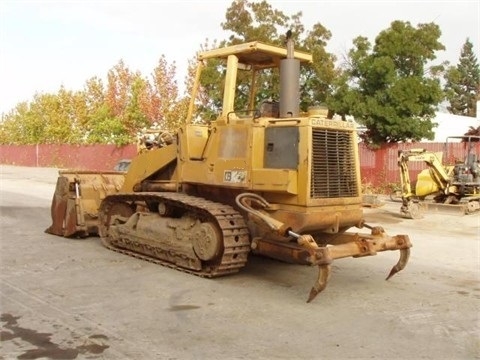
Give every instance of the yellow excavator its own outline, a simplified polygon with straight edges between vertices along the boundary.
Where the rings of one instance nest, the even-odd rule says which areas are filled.
[[[64,170],[60,172],[52,204],[52,224],[46,231],[52,234],[70,237],[83,237],[99,234],[104,245],[112,250],[202,277],[216,277],[238,272],[246,263],[250,252],[293,263],[318,266],[318,275],[308,297],[308,303],[326,287],[334,259],[370,256],[382,251],[399,250],[400,256],[387,279],[405,267],[409,257],[411,243],[407,235],[388,236],[382,227],[365,224],[363,215],[359,160],[354,122],[330,119],[322,107],[313,107],[307,112],[300,112],[300,67],[313,61],[311,55],[294,49],[291,37],[283,48],[259,42],[251,42],[200,52],[194,86],[186,120],[176,133],[161,132],[133,158],[126,172],[95,173],[86,171]],[[212,59],[224,62],[223,105],[215,121],[205,125],[194,115],[197,95],[201,88],[201,75],[206,63]],[[262,86],[272,86],[257,81],[262,71],[278,71],[280,82],[279,101],[258,102],[255,91]],[[240,85],[239,73],[249,73],[250,104],[244,110],[235,107]],[[366,233],[348,230],[352,228],[369,229]]]
[[[480,210],[480,160],[478,152],[480,141],[480,136],[466,135],[462,136],[449,136],[445,144],[447,150],[449,141],[453,139],[461,140],[467,149],[465,158],[461,161],[457,161],[454,165],[442,165],[443,152],[435,153],[422,149],[400,150],[398,154],[398,163],[400,174],[401,185],[402,205],[400,210],[401,214],[408,218],[415,219],[421,218],[426,211],[436,211],[444,213],[462,214],[470,214]],[[424,162],[428,168],[423,170],[418,174],[414,190],[410,179],[408,164],[412,162]]]

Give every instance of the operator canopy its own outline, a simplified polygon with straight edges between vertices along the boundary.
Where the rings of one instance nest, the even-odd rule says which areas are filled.
[[[262,69],[275,67],[279,67],[280,61],[287,58],[287,49],[255,41],[256,42],[251,42],[202,52],[198,54],[198,60],[203,60],[211,58],[222,58],[227,59],[229,55],[236,55],[240,63],[250,68],[257,69]],[[307,53],[295,50],[293,54],[293,58],[298,60],[302,63],[312,63],[312,55]]]

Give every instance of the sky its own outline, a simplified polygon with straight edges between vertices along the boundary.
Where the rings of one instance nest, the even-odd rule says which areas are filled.
[[[229,34],[222,30],[221,23],[225,21],[225,13],[233,0],[135,0],[82,0],[49,1],[37,0],[0,0],[0,113],[6,113],[23,101],[31,101],[35,93],[56,93],[62,85],[69,90],[81,90],[87,80],[95,76],[105,79],[108,71],[122,60],[131,71],[139,71],[145,76],[149,76],[157,65],[160,58],[164,54],[169,65],[175,64],[178,84],[182,86],[189,59],[193,58],[205,40],[225,40]],[[308,31],[316,23],[320,23],[333,34],[326,49],[341,59],[352,46],[352,40],[358,36],[365,36],[373,43],[378,34],[396,20],[409,21],[412,26],[433,22],[440,26],[442,33],[440,40],[446,47],[445,51],[437,52],[436,64],[445,60],[457,65],[461,49],[467,38],[471,41],[478,60],[480,61],[480,0],[436,1],[409,1],[299,0],[267,0],[272,7],[282,11],[289,16],[301,11],[303,24]]]

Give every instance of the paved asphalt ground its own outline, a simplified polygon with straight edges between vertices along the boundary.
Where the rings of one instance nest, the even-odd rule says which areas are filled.
[[[480,215],[458,216],[434,214],[419,220],[402,219],[398,214],[399,204],[387,201],[379,208],[364,208],[368,223],[383,226],[389,234],[409,234],[413,245],[410,263],[406,269],[388,281],[383,280],[397,259],[398,252],[381,253],[374,257],[336,260],[329,286],[311,304],[305,304],[307,295],[316,275],[316,269],[251,256],[248,265],[237,275],[213,280],[203,279],[110,251],[102,247],[97,237],[80,240],[66,239],[43,233],[50,224],[50,204],[57,175],[57,169],[0,166],[0,300],[1,326],[0,359],[476,359],[480,358]]]

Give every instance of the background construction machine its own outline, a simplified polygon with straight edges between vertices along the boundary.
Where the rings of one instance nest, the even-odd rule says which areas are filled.
[[[364,224],[356,132],[354,122],[327,119],[326,112],[317,108],[303,114],[299,109],[300,65],[312,62],[312,55],[294,50],[293,41],[289,38],[286,48],[251,42],[199,53],[196,77],[186,122],[172,138],[168,133],[147,150],[143,149],[132,161],[126,173],[93,173],[67,170],[61,172],[52,205],[52,226],[46,231],[57,235],[82,237],[99,232],[104,245],[110,249],[203,277],[215,277],[237,272],[246,264],[249,251],[284,261],[318,266],[318,277],[310,292],[308,302],[326,287],[333,260],[346,257],[362,257],[388,250],[400,250],[400,258],[387,278],[406,267],[411,244],[407,235],[388,236],[382,228]],[[204,63],[212,58],[226,62],[224,82],[223,107],[217,119],[209,124],[200,123],[194,116],[196,99]],[[279,71],[280,83],[279,101],[256,102],[257,74],[266,71]],[[250,73],[250,103],[246,109],[235,109],[238,73],[244,71]],[[370,229],[369,233],[346,232],[353,227]]]
[[[416,149],[399,151],[398,162],[400,172],[402,200],[401,213],[406,217],[414,219],[422,217],[424,212],[433,210],[457,214],[468,214],[480,210],[480,136],[453,136],[447,138],[445,145],[445,154],[431,152],[424,149]],[[464,159],[455,161],[455,165],[442,165],[443,157],[449,159],[448,144],[451,139],[459,139],[465,144],[466,152]],[[429,167],[418,174],[414,190],[410,180],[408,164],[413,161],[422,161]]]

